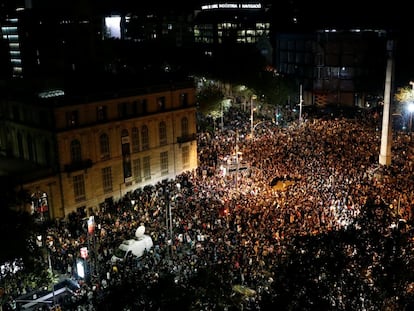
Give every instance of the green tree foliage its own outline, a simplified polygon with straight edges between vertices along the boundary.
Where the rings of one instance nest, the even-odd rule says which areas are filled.
[[[297,93],[296,88],[295,82],[291,79],[287,77],[276,75],[274,72],[264,71],[258,77],[256,81],[251,81],[252,85],[251,87],[256,90],[258,95],[263,95],[266,103],[272,106],[282,106],[286,104],[288,97],[293,95]]]
[[[1,211],[0,224],[0,242],[2,246],[2,250],[0,253],[0,263],[11,262],[17,258],[21,258],[26,266],[33,266],[33,249],[28,241],[33,240],[35,225],[31,216],[26,212],[15,209],[16,206],[20,206],[23,201],[27,199],[24,191],[16,190],[9,179],[2,179],[0,182],[0,207]]]
[[[18,213],[7,208],[2,209],[2,216],[0,222],[0,238],[2,246],[2,251],[0,254],[0,262],[12,261],[17,258],[27,258],[29,252],[27,248],[29,232],[28,231],[30,220],[27,214]]]
[[[403,106],[409,103],[414,103],[414,93],[413,89],[410,85],[409,87],[404,87],[398,88],[394,95],[394,100],[395,100],[397,104],[395,108],[396,112],[400,113],[403,109]]]
[[[222,92],[217,86],[213,85],[208,85],[208,86],[200,90],[197,95],[198,105],[198,110],[205,115],[218,114],[221,108],[221,103],[224,98],[224,96]]]

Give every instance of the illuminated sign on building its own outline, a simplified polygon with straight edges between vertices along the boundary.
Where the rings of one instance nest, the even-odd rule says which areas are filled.
[[[262,7],[260,3],[220,3],[218,4],[212,4],[204,5],[200,8],[203,10],[222,9],[261,9]]]
[[[105,21],[106,35],[107,38],[115,38],[120,39],[121,37],[121,17],[119,16],[111,16],[109,17],[105,17]]]

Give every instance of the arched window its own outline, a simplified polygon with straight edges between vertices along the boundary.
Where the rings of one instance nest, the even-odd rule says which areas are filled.
[[[189,135],[188,119],[187,117],[183,117],[181,120],[181,136],[185,137]]]
[[[149,148],[149,134],[148,127],[145,125],[144,124],[141,128],[141,132],[142,148],[144,150],[148,150]]]
[[[166,145],[167,143],[167,130],[166,123],[163,121],[162,120],[159,124],[159,137],[160,145]]]
[[[71,142],[70,149],[71,161],[74,162],[79,162],[82,160],[81,147],[80,141],[75,139]]]
[[[110,154],[109,139],[108,135],[105,133],[104,133],[100,135],[99,139],[100,145],[100,149],[101,157],[108,158]]]
[[[137,127],[133,127],[131,132],[132,146],[132,152],[135,153],[139,152],[139,131]]]

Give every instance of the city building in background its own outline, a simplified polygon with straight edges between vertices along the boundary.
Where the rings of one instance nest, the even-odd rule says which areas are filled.
[[[237,2],[211,1],[201,6],[201,11],[199,11],[194,22],[194,38],[196,43],[215,44],[235,43],[248,44],[255,44],[264,38],[270,39],[270,24],[269,16],[264,6],[259,2]]]
[[[324,29],[315,31],[301,32],[277,33],[275,37],[275,67],[279,73],[295,77],[299,83],[303,85],[304,97],[304,103],[308,105],[323,106],[327,105],[368,107],[366,105],[377,104],[383,95],[383,87],[385,76],[386,55],[385,50],[388,36],[386,30],[368,29],[352,29],[346,30]]]
[[[268,63],[272,63],[271,26],[271,21],[269,13],[269,6],[264,4],[260,1],[216,1],[203,1],[200,10],[196,11],[193,28],[194,28],[194,42],[202,47],[204,55],[215,57],[218,50],[226,48],[230,50],[233,49],[237,50],[246,45],[259,49],[261,55],[266,59]]]
[[[185,86],[173,76],[189,76],[195,68],[207,71],[226,70],[227,75],[238,76],[241,67],[256,70],[257,57],[265,58],[265,64],[279,74],[295,78],[303,92],[300,97],[305,105],[323,106],[328,104],[363,107],[381,100],[385,73],[387,32],[380,28],[322,27],[324,20],[310,15],[304,24],[302,18],[313,3],[302,4],[292,1],[276,5],[259,1],[201,1],[199,6],[177,7],[172,3],[160,6],[135,2],[124,3],[113,1],[95,3],[86,0],[70,2],[48,0],[40,1],[20,1],[8,0],[0,3],[0,72],[2,92],[0,111],[0,151],[5,158],[20,161],[14,175],[18,177],[20,186],[30,191],[32,204],[30,208],[42,218],[62,217],[79,208],[95,207],[106,200],[118,198],[137,187],[153,183],[197,166],[196,143],[195,90],[192,82]],[[80,78],[84,90],[80,93],[68,81]],[[117,87],[110,86],[113,77],[99,83],[95,77],[117,76]],[[169,82],[157,90],[160,80]],[[99,86],[93,93],[86,91],[93,86]]]
[[[23,5],[8,6],[0,14],[0,29],[3,42],[3,53],[8,59],[8,65],[0,69],[2,76],[13,78],[27,78],[52,76],[74,71],[95,69],[96,63],[101,59],[98,54],[99,48],[99,41],[102,36],[102,27],[101,18],[91,13],[75,14],[68,12],[64,14],[58,11],[46,10],[36,2],[32,5],[31,1],[25,1]]]

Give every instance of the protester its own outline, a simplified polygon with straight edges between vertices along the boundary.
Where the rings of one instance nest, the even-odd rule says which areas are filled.
[[[249,288],[254,294],[243,302],[245,310],[258,310],[265,296],[276,294],[277,288],[287,282],[278,268],[295,264],[298,270],[315,276],[312,282],[315,291],[324,289],[329,310],[374,310],[379,303],[373,299],[375,292],[380,290],[374,271],[382,275],[391,252],[395,252],[395,245],[389,251],[381,239],[373,241],[368,233],[374,230],[384,237],[393,235],[395,227],[404,223],[407,244],[412,240],[411,230],[414,182],[412,177],[413,165],[409,150],[411,141],[405,133],[397,133],[393,140],[393,157],[391,166],[380,166],[378,162],[381,135],[372,119],[318,118],[306,117],[303,122],[294,121],[284,126],[268,123],[265,129],[255,132],[254,139],[250,137],[249,116],[237,108],[231,108],[225,118],[225,128],[214,133],[202,132],[198,134],[199,165],[196,170],[184,173],[171,180],[137,189],[117,202],[108,203],[92,212],[99,227],[91,239],[81,220],[86,215],[74,212],[61,226],[48,229],[49,249],[54,270],[77,279],[75,261],[79,254],[79,247],[89,242],[92,250],[90,260],[95,270],[89,283],[84,283],[84,304],[93,308],[111,288],[131,277],[144,278],[154,285],[166,270],[176,275],[176,282],[191,287],[188,281],[203,267],[227,266],[231,268],[218,277]],[[110,260],[112,253],[122,240],[133,237],[136,228],[142,224],[154,242],[154,248],[142,258],[114,264]],[[310,303],[316,298],[308,295],[309,289],[297,287],[296,298],[289,302],[292,310],[299,309],[302,297]],[[241,170],[237,161],[235,171],[224,170],[228,164],[227,159],[237,151],[241,153],[237,160],[248,164],[247,169]],[[354,274],[361,275],[363,290],[352,289]],[[401,253],[402,260],[413,264],[412,251],[403,249]],[[326,258],[317,271],[309,273],[315,258]],[[172,228],[167,228],[166,215],[168,204],[172,209]],[[367,205],[375,208],[370,216],[374,222],[360,222],[369,211]],[[339,270],[334,279],[327,275],[333,266]],[[341,240],[343,232],[357,235],[349,240]],[[326,238],[328,234],[337,242],[336,246]],[[343,256],[345,262],[333,260],[336,256]],[[332,254],[325,254],[328,248]]]

